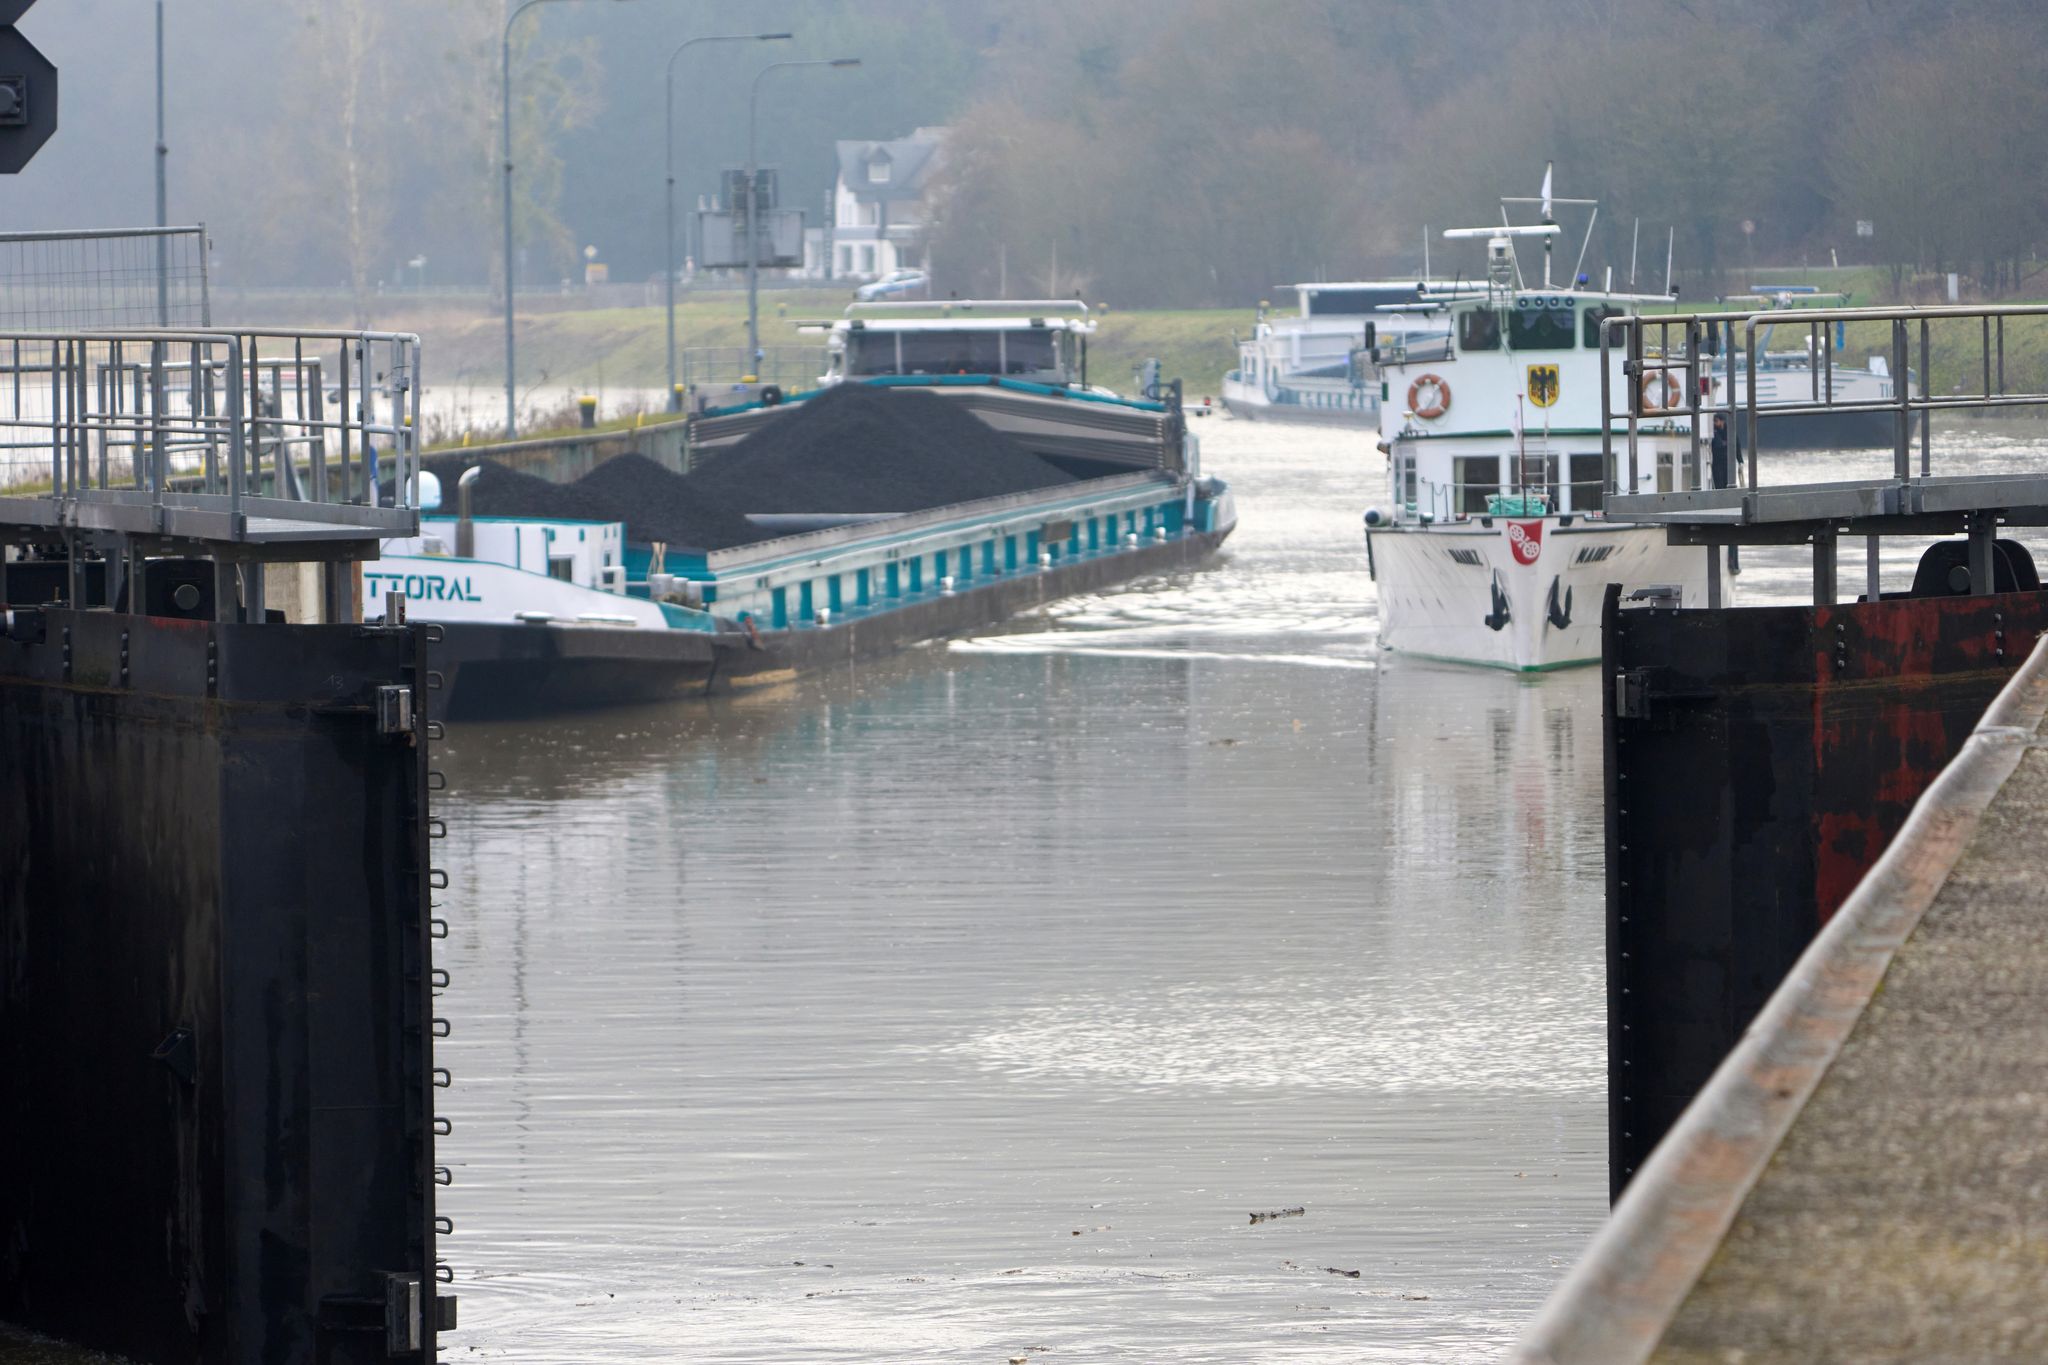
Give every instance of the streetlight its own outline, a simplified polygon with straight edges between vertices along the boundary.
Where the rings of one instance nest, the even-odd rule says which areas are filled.
[[[511,11],[504,25],[502,45],[502,121],[504,250],[505,287],[506,394],[506,434],[508,438],[516,435],[514,305],[515,286],[512,183],[513,173],[511,130],[511,31],[518,18],[529,9],[554,0],[525,0]]]
[[[772,63],[757,74],[750,91],[748,134],[747,198],[748,248],[747,266],[749,362],[757,366],[761,355],[758,336],[758,259],[760,252],[758,173],[756,142],[758,95],[763,78],[774,70],[798,67],[852,68],[861,65],[858,57]]]
[[[156,226],[163,230],[168,225],[166,171],[168,151],[165,128],[164,71],[164,0],[157,0],[155,12],[156,62],[156,141],[155,145],[156,195]],[[168,328],[168,238],[161,230],[156,241],[157,256],[158,327]],[[203,233],[200,251],[204,252]]]
[[[675,279],[677,271],[675,256],[675,183],[673,144],[674,121],[673,106],[673,76],[676,60],[690,47],[704,43],[787,40],[794,36],[789,33],[762,33],[745,35],[716,35],[688,39],[675,48],[668,60],[665,78],[665,156],[666,178],[666,262],[667,366],[670,412],[680,408],[678,380],[675,311]]]

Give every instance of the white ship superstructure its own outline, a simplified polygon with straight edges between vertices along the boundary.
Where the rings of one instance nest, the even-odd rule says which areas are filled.
[[[1580,288],[1522,287],[1515,255],[1516,242],[1541,241],[1546,257],[1557,227],[1548,224],[1450,231],[1446,237],[1484,240],[1489,258],[1488,283],[1460,292],[1433,290],[1411,309],[1448,332],[1448,344],[1381,346],[1381,447],[1389,456],[1389,501],[1366,512],[1368,559],[1378,589],[1381,646],[1392,651],[1526,672],[1598,662],[1602,592],[1610,582],[1689,606],[1706,605],[1709,556],[1698,549],[1669,547],[1664,529],[1609,520],[1603,512],[1608,490],[1632,486],[1629,470],[1610,468],[1603,452],[1600,320],[1653,300]],[[1688,416],[1678,377],[1660,370],[1644,380],[1634,487],[1647,491],[1700,486]],[[1621,393],[1623,358],[1615,353],[1607,380]],[[1697,464],[1711,463],[1703,443]]]
[[[1377,311],[1386,306],[1415,302],[1423,288],[1417,281],[1298,283],[1287,287],[1299,298],[1297,314],[1270,318],[1262,314],[1250,337],[1238,341],[1239,364],[1224,377],[1221,398],[1232,415],[1259,420],[1294,421],[1371,428],[1378,423],[1379,386],[1369,358],[1374,340],[1385,340],[1391,316]]]

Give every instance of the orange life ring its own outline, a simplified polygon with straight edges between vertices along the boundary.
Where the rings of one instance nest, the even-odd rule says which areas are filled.
[[[1449,385],[1438,375],[1425,373],[1417,378],[1410,386],[1407,392],[1408,409],[1421,419],[1435,419],[1445,414],[1450,406],[1452,398]],[[1426,392],[1430,395],[1428,403],[1423,402],[1422,397]]]
[[[1651,412],[1661,412],[1674,410],[1682,406],[1684,397],[1683,384],[1673,372],[1666,370],[1647,372],[1643,377],[1640,387],[1643,410]]]

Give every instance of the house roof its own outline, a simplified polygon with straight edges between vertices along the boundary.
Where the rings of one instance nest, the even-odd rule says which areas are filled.
[[[919,128],[906,138],[880,141],[838,140],[839,180],[859,200],[894,202],[921,199],[932,175],[942,160],[941,154],[946,128]],[[891,178],[884,184],[869,183],[866,167],[880,155],[891,161]]]

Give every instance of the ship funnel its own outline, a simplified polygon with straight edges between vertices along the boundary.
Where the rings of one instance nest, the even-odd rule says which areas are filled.
[[[481,466],[472,466],[464,471],[458,480],[458,520],[456,530],[456,556],[463,558],[474,558],[474,528],[472,518],[472,486],[481,476]]]

